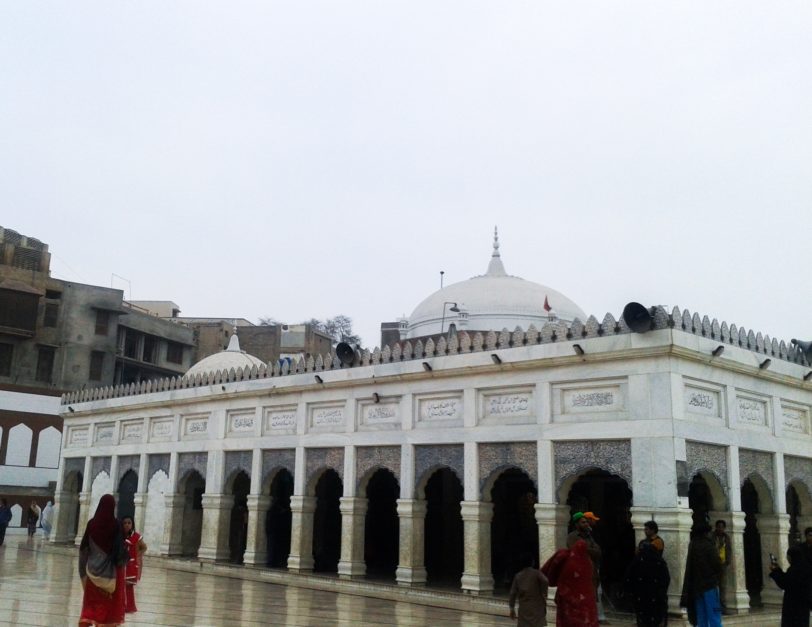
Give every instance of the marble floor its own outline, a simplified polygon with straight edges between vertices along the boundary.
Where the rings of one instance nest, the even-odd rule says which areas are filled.
[[[434,626],[484,627],[515,625],[509,618],[395,602],[337,593],[315,591],[294,587],[157,568],[145,568],[144,576],[137,590],[138,613],[127,617],[127,625],[157,625],[210,626],[243,625],[314,626],[323,627],[343,625]],[[80,613],[82,593],[74,556],[38,550],[42,539],[27,540],[25,536],[9,535],[0,550],[0,625],[41,625],[56,626],[75,625]]]

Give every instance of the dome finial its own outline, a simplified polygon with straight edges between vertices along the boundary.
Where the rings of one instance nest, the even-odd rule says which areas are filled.
[[[230,338],[228,346],[226,350],[234,352],[242,352],[239,343],[237,332],[233,332]]]
[[[498,227],[494,226],[494,236],[492,256],[485,276],[508,276],[501,260],[501,256],[499,250]]]

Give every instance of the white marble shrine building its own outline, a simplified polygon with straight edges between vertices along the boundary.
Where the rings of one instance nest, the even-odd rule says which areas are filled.
[[[619,585],[646,520],[657,520],[672,578],[672,606],[676,608],[692,520],[725,518],[733,543],[733,566],[727,570],[727,606],[744,613],[752,604],[780,602],[780,591],[766,579],[769,552],[782,556],[804,526],[812,526],[812,384],[807,356],[796,346],[677,308],[650,307],[651,322],[635,333],[622,317],[587,318],[574,303],[552,290],[506,274],[496,245],[487,274],[442,289],[418,305],[412,336],[344,363],[334,354],[270,366],[240,351],[236,345],[195,365],[184,377],[70,393],[61,398],[65,435],[57,488],[54,543],[76,542],[102,493],[116,493],[120,514],[132,512],[153,553],[274,568],[394,582],[403,586],[453,586],[475,595],[506,588],[521,551],[537,552],[542,561],[564,544],[572,511],[591,510],[601,518],[595,534],[605,553],[601,573],[605,592],[616,602]],[[468,323],[449,317],[448,302],[458,303]],[[483,332],[475,320],[487,320],[495,330]]]

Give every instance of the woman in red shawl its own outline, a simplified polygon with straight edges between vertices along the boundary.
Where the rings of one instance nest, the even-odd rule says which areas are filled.
[[[127,557],[123,542],[120,526],[114,514],[115,502],[113,495],[106,494],[100,500],[93,518],[88,523],[80,547],[79,573],[84,590],[82,609],[78,625],[91,625],[95,627],[115,626],[124,622],[125,606],[125,565]]]
[[[593,583],[593,566],[587,550],[586,541],[578,540],[561,563],[557,578],[557,589],[555,601],[557,607],[556,622],[556,627],[598,627],[596,592]]]

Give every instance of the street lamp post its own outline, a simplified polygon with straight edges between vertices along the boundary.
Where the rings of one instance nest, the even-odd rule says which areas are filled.
[[[444,327],[444,321],[446,312],[446,308],[449,304],[453,306],[448,309],[452,312],[458,313],[460,310],[457,303],[450,301],[445,301],[443,307],[443,312],[441,320],[441,330],[440,335],[444,334],[443,333]]]

